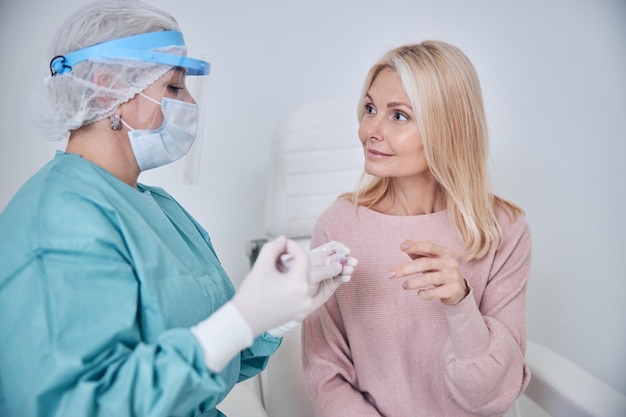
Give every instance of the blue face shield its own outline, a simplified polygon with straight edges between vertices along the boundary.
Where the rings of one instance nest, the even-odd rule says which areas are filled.
[[[209,74],[210,66],[208,62],[180,55],[157,52],[153,51],[158,48],[173,46],[184,46],[185,44],[182,33],[175,31],[161,31],[137,35],[113,40],[81,49],[65,55],[55,57],[51,60],[50,67],[51,75],[63,74],[71,71],[73,66],[78,63],[86,60],[95,61],[106,61],[114,59],[126,59],[168,65],[187,69],[187,74],[192,76]]]

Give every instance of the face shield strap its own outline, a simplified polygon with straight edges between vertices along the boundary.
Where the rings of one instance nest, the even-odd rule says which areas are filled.
[[[210,66],[208,62],[180,55],[157,52],[153,49],[172,46],[185,46],[182,33],[174,31],[161,31],[132,36],[101,43],[64,55],[54,57],[50,64],[51,75],[64,74],[71,71],[73,66],[78,63],[86,60],[97,61],[106,61],[114,59],[127,59],[186,68],[187,74],[192,76],[209,74]]]

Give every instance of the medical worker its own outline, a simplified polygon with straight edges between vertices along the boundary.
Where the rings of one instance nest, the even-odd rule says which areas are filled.
[[[95,2],[75,12],[62,25],[54,40],[49,73],[36,96],[34,118],[45,136],[53,140],[68,139],[65,152],[60,152],[22,187],[0,215],[0,416],[24,417],[157,416],[223,416],[216,408],[236,383],[260,372],[281,342],[279,335],[323,303],[353,271],[354,261],[340,243],[332,242],[326,264],[309,268],[309,257],[293,242],[281,237],[265,245],[237,293],[219,262],[207,232],[164,190],[137,183],[140,172],[170,163],[186,155],[196,136],[198,109],[186,86],[186,77],[208,75],[209,63],[188,57],[178,23],[169,14],[135,0]]]

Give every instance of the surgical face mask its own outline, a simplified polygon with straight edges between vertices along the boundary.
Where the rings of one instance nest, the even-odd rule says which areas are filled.
[[[164,119],[162,125],[158,128],[153,130],[145,129],[134,129],[121,119],[121,121],[129,130],[128,134],[132,148],[140,170],[144,171],[171,163],[185,156],[189,151],[197,135],[198,117],[198,108],[196,104],[165,97],[159,102],[143,94],[138,93],[143,97],[156,104],[161,106]]]

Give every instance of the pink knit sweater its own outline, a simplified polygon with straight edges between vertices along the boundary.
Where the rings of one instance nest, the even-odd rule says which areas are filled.
[[[525,302],[531,252],[530,230],[524,218],[520,216],[513,224],[503,212],[499,217],[503,233],[502,245],[479,260],[470,262],[459,261],[461,272],[471,288],[469,295],[456,306],[446,306],[440,300],[424,301],[415,292],[402,289],[403,279],[384,278],[391,269],[410,260],[399,248],[404,239],[431,241],[454,252],[460,251],[463,246],[445,211],[416,216],[395,216],[383,214],[360,207],[357,212],[352,203],[339,199],[322,214],[317,223],[311,244],[315,247],[331,240],[340,241],[349,247],[359,263],[350,282],[341,286],[329,301],[306,319],[303,325],[304,364],[307,388],[318,417],[362,417],[375,416],[398,417],[421,416],[428,417],[495,416],[504,414],[529,383],[530,373],[524,362],[526,338]]]

